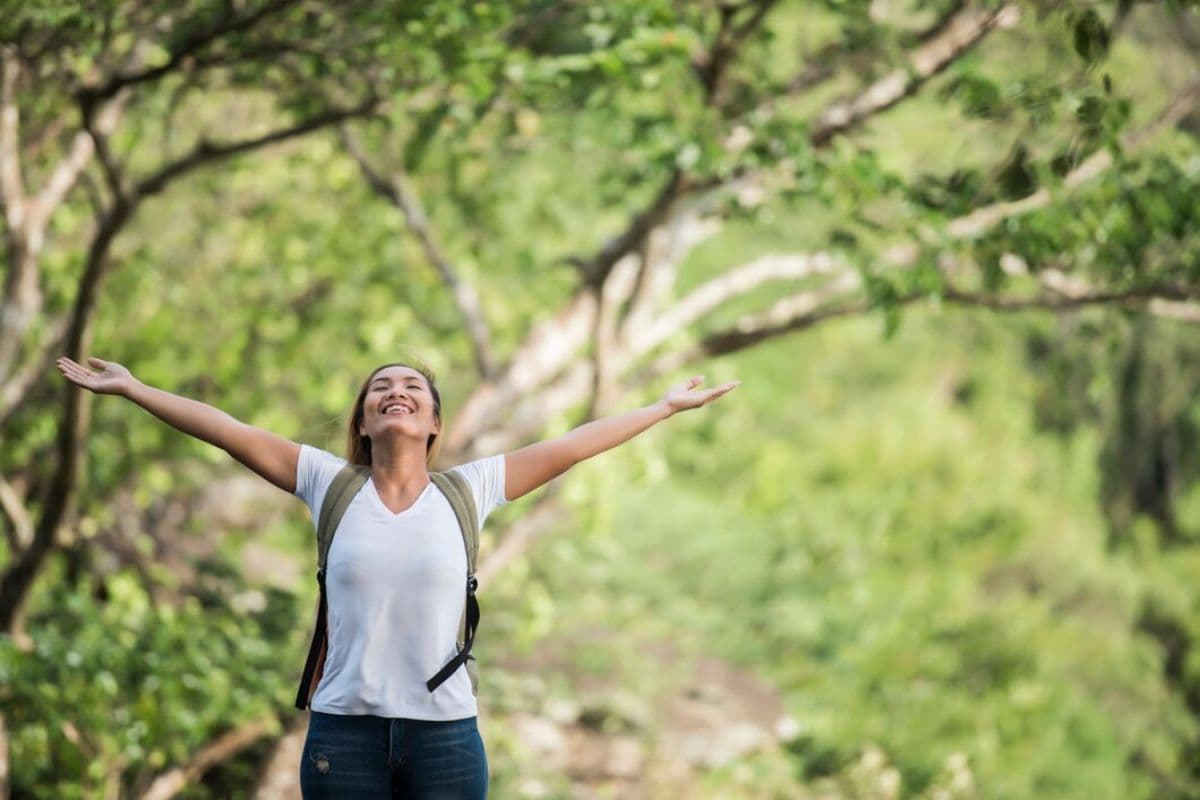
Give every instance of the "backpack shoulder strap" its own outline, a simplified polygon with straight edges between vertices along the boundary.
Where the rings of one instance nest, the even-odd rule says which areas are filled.
[[[478,517],[474,497],[467,482],[459,473],[448,471],[430,473],[430,478],[446,497],[457,517],[466,552],[468,571],[466,578],[466,602],[459,626],[458,641],[459,652],[433,677],[425,683],[429,691],[433,692],[461,666],[466,666],[473,693],[478,692],[478,673],[472,666],[474,659],[471,652],[480,617],[480,611],[476,596],[477,583],[475,573],[480,534]]]
[[[430,473],[430,478],[448,499],[457,517],[462,534],[468,562],[468,578],[473,577],[475,573],[480,536],[477,511],[473,495],[467,482],[459,473],[450,470]]]
[[[326,636],[326,621],[327,605],[325,593],[325,570],[328,553],[333,536],[348,506],[369,476],[369,468],[348,463],[338,473],[327,489],[322,502],[317,528],[318,566],[316,575],[319,589],[318,609],[313,637],[295,702],[296,709],[304,710],[308,708],[322,674],[327,647]]]
[[[347,463],[337,474],[325,493],[317,526],[318,572],[323,574],[332,539],[339,523],[350,503],[369,476],[371,470],[364,466]]]

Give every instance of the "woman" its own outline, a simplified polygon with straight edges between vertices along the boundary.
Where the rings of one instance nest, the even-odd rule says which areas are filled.
[[[394,362],[373,370],[359,391],[348,426],[348,461],[369,468],[369,476],[343,514],[327,559],[328,645],[323,671],[311,701],[309,731],[300,767],[304,798],[485,798],[487,790],[488,764],[476,723],[477,706],[467,669],[458,669],[432,691],[425,680],[456,653],[458,628],[465,601],[462,579],[467,565],[458,523],[447,498],[434,488],[428,473],[442,432],[441,403],[432,373],[425,367]],[[147,386],[119,364],[89,357],[91,370],[65,357],[56,366],[69,381],[97,393],[122,395],[179,430],[221,448],[269,482],[303,499],[317,521],[326,489],[347,461],[311,446],[299,444],[241,422],[211,406]],[[700,391],[701,375],[674,386],[653,405],[583,424],[562,436],[454,467],[471,489],[480,525],[492,510],[534,490],[579,462],[622,443],[678,411],[702,406],[733,389],[739,381]]]

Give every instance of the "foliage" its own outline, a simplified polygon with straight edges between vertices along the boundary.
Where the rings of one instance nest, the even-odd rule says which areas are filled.
[[[278,591],[244,590],[241,595],[191,599],[177,607],[154,603],[132,574],[115,574],[103,582],[104,597],[96,599],[87,588],[58,583],[30,627],[38,632],[32,650],[24,652],[7,639],[0,654],[0,685],[4,686],[4,709],[12,734],[12,786],[44,797],[91,797],[116,791],[141,793],[164,767],[185,762],[216,735],[260,718],[274,718],[291,702],[290,676],[278,670],[281,652],[301,659],[294,623],[299,616],[294,598]]]
[[[649,439],[585,468],[589,489],[577,492],[577,523],[500,592],[521,611],[503,638],[538,647],[595,627],[620,633],[599,652],[574,647],[567,677],[615,671],[637,656],[638,636],[677,643],[685,653],[715,653],[763,671],[784,690],[802,730],[786,747],[795,781],[856,797],[933,797],[969,776],[970,796],[1020,798],[1033,796],[1125,798],[1165,796],[1151,774],[1174,775],[1173,797],[1193,796],[1187,766],[1200,732],[1164,675],[1164,654],[1138,621],[1147,612],[1165,626],[1196,618],[1182,588],[1195,565],[1196,549],[1162,551],[1150,544],[1135,562],[1111,555],[1097,507],[1099,436],[1083,427],[1066,439],[1037,429],[1031,401],[1038,379],[1025,373],[1023,335],[1008,322],[952,315],[911,321],[882,347],[876,326],[856,323],[821,330],[798,343],[711,365],[715,379],[752,376],[737,404],[702,418],[673,420]],[[896,773],[900,794],[853,786],[873,751]],[[730,788],[719,784],[701,796],[722,797]],[[788,797],[788,784],[759,784]],[[636,668],[628,679],[649,687]]]
[[[577,469],[563,491],[579,527],[511,565],[486,606],[484,659],[559,644],[585,671],[618,673],[613,652],[561,643],[551,635],[570,619],[629,632],[627,650],[650,638],[721,655],[771,678],[804,728],[781,752],[760,754],[705,778],[711,796],[807,790],[861,798],[897,779],[905,797],[1196,797],[1200,698],[1196,531],[1200,529],[1194,332],[1141,315],[1195,315],[1200,197],[1195,111],[1163,116],[1195,93],[1194,3],[1021,3],[905,2],[303,2],[96,2],[24,2],[0,19],[0,49],[19,136],[0,131],[0,177],[6,250],[0,332],[0,589],[23,607],[0,641],[0,683],[16,795],[135,794],[224,731],[287,706],[308,618],[310,531],[296,512],[232,497],[229,460],[112,398],[82,402],[46,367],[48,353],[99,354],[127,364],[147,383],[213,404],[252,424],[336,451],[356,381],[399,349],[416,352],[440,373],[450,432],[467,432],[456,458],[545,435],[659,389],[682,370],[746,381],[735,395]],[[497,792],[506,797],[534,765],[500,717],[494,722]],[[247,751],[191,794],[225,796],[257,771],[263,752]],[[25,230],[37,199],[81,152],[80,168],[39,230]],[[997,320],[934,313],[956,305],[1066,310]],[[485,671],[503,713],[522,709],[521,681]],[[747,278],[761,256],[818,265],[762,280]],[[524,509],[518,504],[489,522],[492,546]],[[958,50],[927,46],[966,28],[979,35]],[[693,318],[679,312],[714,293],[726,293]],[[610,303],[604,319],[582,314],[596,295]],[[286,576],[272,583],[256,570],[264,558]],[[930,52],[954,55],[922,73]],[[460,289],[478,294],[475,319]]]

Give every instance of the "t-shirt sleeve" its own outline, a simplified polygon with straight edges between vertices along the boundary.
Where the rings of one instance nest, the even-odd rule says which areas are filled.
[[[502,453],[455,466],[452,470],[458,472],[464,477],[471,488],[474,496],[481,530],[486,519],[493,510],[508,503],[504,498],[505,474],[505,458]]]
[[[309,508],[315,530],[320,513],[322,502],[328,488],[342,467],[347,463],[345,459],[302,443],[298,463],[295,495],[303,500]]]

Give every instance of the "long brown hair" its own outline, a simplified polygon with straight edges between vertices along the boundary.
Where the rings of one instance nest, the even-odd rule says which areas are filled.
[[[441,401],[432,370],[421,361],[415,363],[395,362],[384,364],[373,369],[362,384],[355,401],[348,428],[346,458],[352,464],[370,466],[372,462],[372,446],[369,437],[360,435],[359,430],[364,418],[364,400],[371,382],[378,372],[389,367],[401,366],[415,370],[425,378],[433,399],[433,413],[435,421],[441,424]],[[427,440],[426,466],[431,468],[440,449],[440,437],[438,433],[432,433]]]

